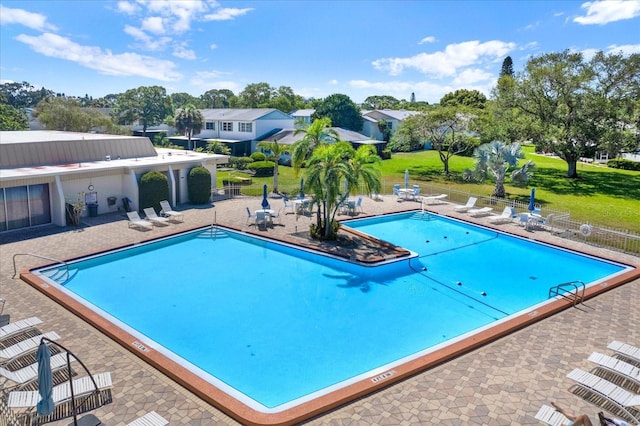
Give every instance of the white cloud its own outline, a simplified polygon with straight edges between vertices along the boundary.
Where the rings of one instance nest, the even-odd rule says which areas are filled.
[[[154,38],[150,36],[140,29],[127,25],[124,27],[124,32],[132,37],[142,45],[137,47],[150,51],[158,51],[164,49],[170,42],[172,38],[166,37]]]
[[[452,76],[461,68],[482,62],[499,60],[505,57],[508,53],[516,48],[516,44],[512,42],[505,42],[494,40],[489,42],[470,41],[449,45],[442,51],[431,53],[422,53],[406,58],[384,58],[373,61],[372,65],[376,69],[388,72],[392,76],[398,75],[406,68],[413,68],[424,74],[432,75],[437,77]]]
[[[164,26],[164,22],[162,17],[147,17],[142,22],[142,29],[149,32],[156,34],[163,34],[165,31]]]
[[[328,84],[334,86],[339,84],[338,80],[337,79],[333,79],[328,81]]]
[[[117,4],[117,10],[121,12],[129,15],[133,15],[134,14],[140,10],[138,6],[134,3],[127,1],[122,0],[124,1],[119,1]]]
[[[213,13],[205,15],[204,18],[207,21],[216,21],[231,20],[239,16],[243,16],[249,12],[254,10],[254,8],[245,8],[241,9],[235,8],[222,8],[217,10]]]
[[[574,22],[585,25],[596,24],[603,25],[612,22],[629,19],[640,16],[640,0],[600,0],[598,1],[586,2],[581,5],[581,9],[586,9],[586,16],[578,16],[573,19]]]
[[[29,28],[40,31],[57,31],[57,28],[53,25],[47,22],[47,17],[41,14],[29,12],[23,9],[18,9],[10,8],[0,5],[0,25],[11,24],[20,24]]]
[[[190,83],[194,86],[198,87],[204,90],[217,89],[227,89],[233,91],[234,93],[238,93],[245,87],[236,82],[228,80],[218,80],[222,77],[227,76],[231,73],[218,71],[203,71],[195,73],[194,77],[191,78]]]
[[[636,53],[640,53],[640,44],[630,45],[632,44],[628,44],[626,45],[612,45],[608,47],[608,52],[611,53],[621,53],[624,55],[630,55]]]
[[[173,70],[176,66],[173,62],[131,53],[114,54],[108,50],[103,51],[100,47],[88,46],[82,46],[64,37],[49,33],[45,33],[39,36],[28,36],[23,34],[16,36],[17,40],[27,45],[33,50],[46,56],[67,60],[97,71],[103,74],[119,76],[139,76],[162,81],[174,81],[180,79],[183,75]]]
[[[428,43],[432,43],[436,41],[436,38],[433,36],[429,36],[422,39],[418,42],[419,45]]]
[[[371,82],[364,80],[353,80],[348,83],[352,88],[367,90],[368,95],[374,92],[392,96],[398,99],[409,99],[411,93],[415,93],[417,100],[424,101],[431,103],[438,103],[441,98],[446,94],[452,92],[461,87],[456,87],[450,84],[437,84],[427,81],[411,82],[413,81],[397,81]]]
[[[196,59],[196,55],[194,51],[183,46],[176,46],[173,52],[173,56],[183,59],[192,60]]]
[[[218,46],[214,43],[209,46],[211,50],[213,50],[217,49]]]
[[[474,68],[476,69],[467,69],[457,74],[452,83],[455,85],[466,87],[483,81],[493,80],[495,79],[495,75],[480,69]]]

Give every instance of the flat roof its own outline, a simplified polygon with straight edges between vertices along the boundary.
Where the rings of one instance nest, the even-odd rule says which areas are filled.
[[[54,141],[101,140],[108,140],[125,139],[132,140],[139,139],[141,136],[112,135],[110,134],[86,133],[46,130],[35,130],[31,131],[0,131],[0,144],[33,143],[46,143]]]

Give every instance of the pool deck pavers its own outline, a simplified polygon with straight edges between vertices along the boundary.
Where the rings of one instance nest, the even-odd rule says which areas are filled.
[[[594,351],[608,353],[606,346],[612,339],[640,345],[640,279],[601,294],[586,302],[591,309],[581,310],[570,308],[463,355],[306,422],[310,425],[528,425],[541,424],[533,417],[542,404],[554,401],[574,411],[586,413],[595,421],[600,410],[568,391],[572,382],[564,376],[574,368],[592,369],[586,358]],[[173,425],[234,425],[238,423],[149,365],[81,319],[13,275],[14,254],[18,271],[35,267],[47,262],[29,254],[59,259],[69,259],[214,223],[227,224],[267,235],[278,235],[290,238],[308,228],[311,218],[285,214],[281,224],[260,232],[246,226],[246,205],[252,210],[259,209],[261,198],[238,198],[214,202],[214,206],[181,206],[185,221],[144,231],[129,228],[125,214],[120,212],[84,219],[81,227],[48,227],[0,235],[0,297],[6,299],[5,311],[13,320],[38,315],[43,321],[41,331],[55,331],[63,338],[59,341],[72,350],[93,372],[112,371],[114,403],[93,411],[106,425],[123,425],[154,409]],[[640,258],[610,251],[559,238],[543,230],[527,231],[513,223],[494,226],[513,233],[639,266]],[[412,201],[398,202],[391,196],[384,196],[382,202],[364,198],[361,216],[420,208],[420,204]],[[486,218],[474,218],[455,212],[451,203],[443,202],[427,206],[435,212],[488,225]],[[188,265],[188,257],[172,260],[180,269]],[[281,200],[270,200],[275,209],[281,207]],[[496,258],[496,268],[509,269]],[[69,424],[69,419],[51,424],[55,426]],[[213,274],[216,266],[214,259],[211,265]]]

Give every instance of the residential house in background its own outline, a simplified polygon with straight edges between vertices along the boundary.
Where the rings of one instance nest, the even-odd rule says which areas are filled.
[[[92,205],[81,214],[85,216],[103,214],[125,209],[124,199],[131,200],[129,207],[140,210],[138,185],[141,176],[150,171],[157,171],[167,176],[169,184],[170,204],[188,203],[187,175],[194,166],[204,166],[212,173],[212,186],[216,181],[216,165],[228,163],[228,156],[200,153],[190,151],[155,148],[147,137],[126,136],[41,130],[37,131],[0,131],[0,232],[49,224],[63,226],[67,224],[66,204],[80,200]]]
[[[384,139],[383,133],[380,129],[379,124],[384,120],[386,127],[392,136],[404,120],[409,117],[420,113],[419,111],[399,110],[393,110],[385,109],[383,110],[365,110],[361,112],[364,120],[363,124],[363,128],[361,133],[373,139],[380,140]]]

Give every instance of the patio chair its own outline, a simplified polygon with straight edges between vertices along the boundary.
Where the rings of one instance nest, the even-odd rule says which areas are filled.
[[[41,398],[38,391],[11,391],[8,395],[7,406],[13,410],[23,412],[18,416],[27,424],[40,424],[52,422],[90,411],[112,402],[112,396],[111,392],[112,382],[110,372],[88,376],[83,376],[72,381],[74,399],[71,395],[70,381],[54,386],[52,395],[55,406],[53,413],[43,416],[37,415],[36,406]],[[75,413],[72,411],[75,406]]]
[[[417,200],[417,198],[420,194],[421,189],[420,188],[418,185],[413,185],[413,191],[412,196],[414,200]]]
[[[37,380],[38,374],[38,365],[37,362],[16,371],[7,370],[9,369],[0,366],[0,379],[4,379],[0,383],[1,387],[21,387]],[[63,352],[51,357],[51,369],[54,374],[58,371],[67,367],[67,354]],[[61,377],[58,374],[57,381],[60,382],[67,379],[67,376]],[[6,382],[14,382],[14,386],[8,386]]]
[[[493,224],[498,224],[507,223],[512,221],[512,217],[514,214],[514,209],[511,207],[506,206],[500,215],[488,217],[488,221]]]
[[[48,332],[42,335],[38,335],[31,337],[0,350],[0,359],[3,359],[0,363],[3,366],[11,362],[12,359],[22,356],[27,353],[36,350],[42,337],[45,337],[51,340],[56,340],[61,337],[55,332]]]
[[[626,362],[620,359],[606,355],[594,352],[587,359],[597,365],[592,371],[602,377],[620,386],[630,389],[629,385],[633,385],[634,389],[636,390],[640,389],[640,368]]]
[[[623,359],[632,364],[640,368],[640,347],[633,346],[619,341],[613,341],[606,347],[614,352],[616,357]]]
[[[127,424],[127,426],[163,426],[169,424],[169,422],[155,411],[152,411],[147,413],[143,416]]]
[[[536,412],[535,418],[551,426],[560,426],[564,425],[569,424],[569,419],[561,413],[554,408],[550,406],[543,404],[537,413]]]
[[[171,206],[167,200],[162,200],[164,201],[160,201],[161,211],[161,215],[169,219],[170,219],[182,222],[184,221],[184,217],[183,213],[176,211],[172,210]]]
[[[486,216],[487,215],[493,210],[491,207],[481,207],[483,208],[472,209],[468,210],[468,214],[474,217]]]
[[[137,211],[133,211],[131,212],[126,212],[129,220],[129,225],[128,223],[129,229],[133,227],[143,229],[153,229],[153,223],[145,220],[141,219]]]
[[[354,206],[354,210],[353,208],[354,213],[358,213],[357,212],[361,213],[362,211],[362,205],[363,197],[361,196],[359,196]]]
[[[282,224],[282,213],[285,208],[285,206],[282,206],[281,208],[276,211],[273,212],[275,213],[270,214],[271,221],[273,222],[273,219],[277,219],[279,224]]]
[[[285,198],[283,200],[284,205],[282,209],[280,210],[288,210],[293,214],[295,214],[296,213],[294,204],[293,204],[289,199]]]
[[[0,328],[0,339],[3,343],[7,343],[7,339],[22,333],[26,331],[38,330],[34,327],[43,321],[36,317],[28,318],[12,322]],[[38,332],[33,335],[40,333]]]
[[[149,207],[144,209],[145,214],[147,219],[153,223],[151,224],[158,226],[158,225],[162,225],[164,226],[168,225],[169,219],[165,217],[161,217],[157,215],[153,207]]]
[[[263,227],[263,225],[266,229],[267,223],[267,215],[266,213],[262,211],[258,211],[255,215],[255,223],[258,228]]]
[[[635,394],[624,389],[604,379],[586,371],[577,368],[568,373],[567,377],[577,382],[571,386],[570,391],[573,387],[573,393],[581,397],[587,401],[617,415],[635,423],[640,424],[640,410],[633,407],[640,405],[640,394]]]
[[[393,189],[393,196],[399,197],[400,195],[400,184],[394,184]]]
[[[466,212],[474,207],[476,202],[477,202],[477,198],[475,197],[469,197],[466,204],[461,206],[456,206],[455,209],[458,212]]]
[[[249,207],[246,207],[247,217],[246,225],[250,225],[255,219],[257,217],[250,211]]]

